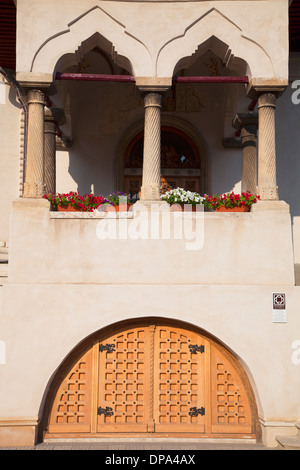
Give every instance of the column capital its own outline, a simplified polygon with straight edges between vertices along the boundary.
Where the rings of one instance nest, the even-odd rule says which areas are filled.
[[[259,110],[262,107],[271,107],[276,108],[276,101],[277,99],[276,94],[275,94],[271,92],[267,92],[260,94],[258,98],[258,103],[257,105]]]
[[[144,107],[148,107],[152,106],[153,107],[157,107],[161,108],[161,94],[156,93],[152,92],[148,92],[144,97]]]
[[[232,122],[233,127],[236,129],[241,129],[244,134],[245,134],[245,132],[249,134],[256,135],[258,126],[258,114],[256,113],[238,113],[240,114],[236,114]]]
[[[65,122],[65,115],[63,110],[59,108],[50,107],[46,106],[44,109],[44,117],[45,121],[54,121],[58,124],[56,125],[63,125]]]
[[[242,150],[247,144],[247,142],[251,142],[256,142],[256,129],[251,129],[243,127],[241,130],[241,138],[242,142],[241,146]],[[255,143],[255,147],[256,147],[256,143]]]
[[[45,105],[46,100],[45,99],[45,93],[43,90],[35,88],[34,88],[27,90],[27,98],[28,104],[34,103],[37,104]]]
[[[44,110],[44,119],[45,123],[47,121],[55,121],[55,120],[52,109],[47,107],[45,107]]]

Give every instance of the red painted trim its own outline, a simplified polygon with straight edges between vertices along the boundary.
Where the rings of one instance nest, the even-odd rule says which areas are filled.
[[[180,83],[249,83],[248,77],[246,76],[197,76],[193,77],[180,77],[173,79],[173,82]]]
[[[55,80],[71,80],[94,81],[98,81],[119,82],[135,82],[135,78],[133,76],[127,75],[113,75],[95,74],[73,73],[57,73],[55,78],[57,79]]]
[[[121,82],[129,82],[131,83],[136,82],[134,76],[128,75],[111,75],[93,74],[71,73],[56,73],[56,80],[71,80],[94,81]],[[247,76],[218,76],[214,77],[206,76],[197,76],[193,77],[178,77],[173,79],[173,83],[248,83],[249,81]]]

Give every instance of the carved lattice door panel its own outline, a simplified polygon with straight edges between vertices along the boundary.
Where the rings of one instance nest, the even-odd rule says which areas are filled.
[[[149,370],[150,354],[150,344],[149,327],[129,329],[107,339],[104,344],[100,344],[99,359],[99,382],[98,405],[98,432],[147,432],[150,413],[149,406],[150,368]],[[109,350],[100,350],[107,347]]]
[[[156,434],[199,435],[254,435],[253,400],[246,375],[236,360],[222,347],[206,336],[189,329],[158,321],[151,323],[139,323],[133,326],[116,330],[104,339],[94,338],[93,344],[70,366],[65,369],[64,377],[58,376],[55,387],[51,392],[50,409],[47,431],[47,436],[78,435],[114,435],[114,433],[148,435]]]
[[[93,379],[92,366],[93,349],[89,349],[81,358],[67,373],[56,394],[51,411],[48,429],[50,433],[62,433],[91,432],[91,417],[92,395],[92,383]]]
[[[160,432],[204,432],[205,428],[205,356],[204,352],[206,343],[203,339],[199,342],[199,335],[182,329],[158,326],[155,331],[154,352],[154,413],[155,431]]]
[[[241,433],[251,433],[251,410],[246,389],[241,377],[234,364],[219,350],[215,346],[211,348],[211,382],[212,386],[211,395],[212,402],[211,413],[211,424],[213,433],[228,433],[232,432]]]

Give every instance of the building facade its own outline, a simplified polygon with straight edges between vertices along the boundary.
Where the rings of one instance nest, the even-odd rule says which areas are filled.
[[[152,1],[78,0],[19,0],[6,3],[2,14],[3,36],[8,38],[2,54],[0,97],[1,101],[0,188],[1,207],[0,370],[2,399],[0,405],[0,446],[32,445],[40,441],[110,437],[153,438],[242,439],[274,447],[291,437],[297,443],[299,414],[300,300],[298,269],[300,262],[299,146],[298,125],[300,114],[300,67],[296,2],[285,0]],[[249,191],[261,197],[248,213],[228,214],[206,211],[175,213],[161,198],[162,182],[205,194]],[[130,212],[57,212],[43,196],[49,192],[106,195],[115,190],[139,195]],[[15,42],[15,62],[9,45]]]

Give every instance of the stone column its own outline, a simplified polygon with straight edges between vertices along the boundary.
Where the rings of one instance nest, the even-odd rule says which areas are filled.
[[[41,198],[44,194],[44,115],[45,95],[43,91],[39,89],[30,89],[28,92],[28,116],[27,139],[26,168],[23,197],[36,198]]]
[[[156,201],[160,200],[161,172],[161,94],[149,92],[145,95],[144,100],[145,113],[144,136],[143,172],[142,178],[141,197],[141,201]]]
[[[257,181],[257,139],[255,129],[251,130],[244,127],[241,130],[242,159],[242,168],[241,191],[246,192],[248,191],[254,194],[256,193]]]
[[[275,133],[275,119],[276,95],[272,93],[262,93],[258,99],[258,128],[259,132],[258,137],[258,181],[257,192],[260,196],[262,200],[278,200],[278,191],[276,175],[276,156]]]
[[[234,117],[233,126],[241,131],[242,164],[241,169],[241,191],[246,192],[248,191],[255,195],[257,188],[257,130],[258,120],[256,114],[239,114]]]
[[[47,194],[51,192],[55,193],[56,179],[56,122],[54,118],[52,110],[48,108],[45,108],[44,121],[44,175],[45,193]]]

